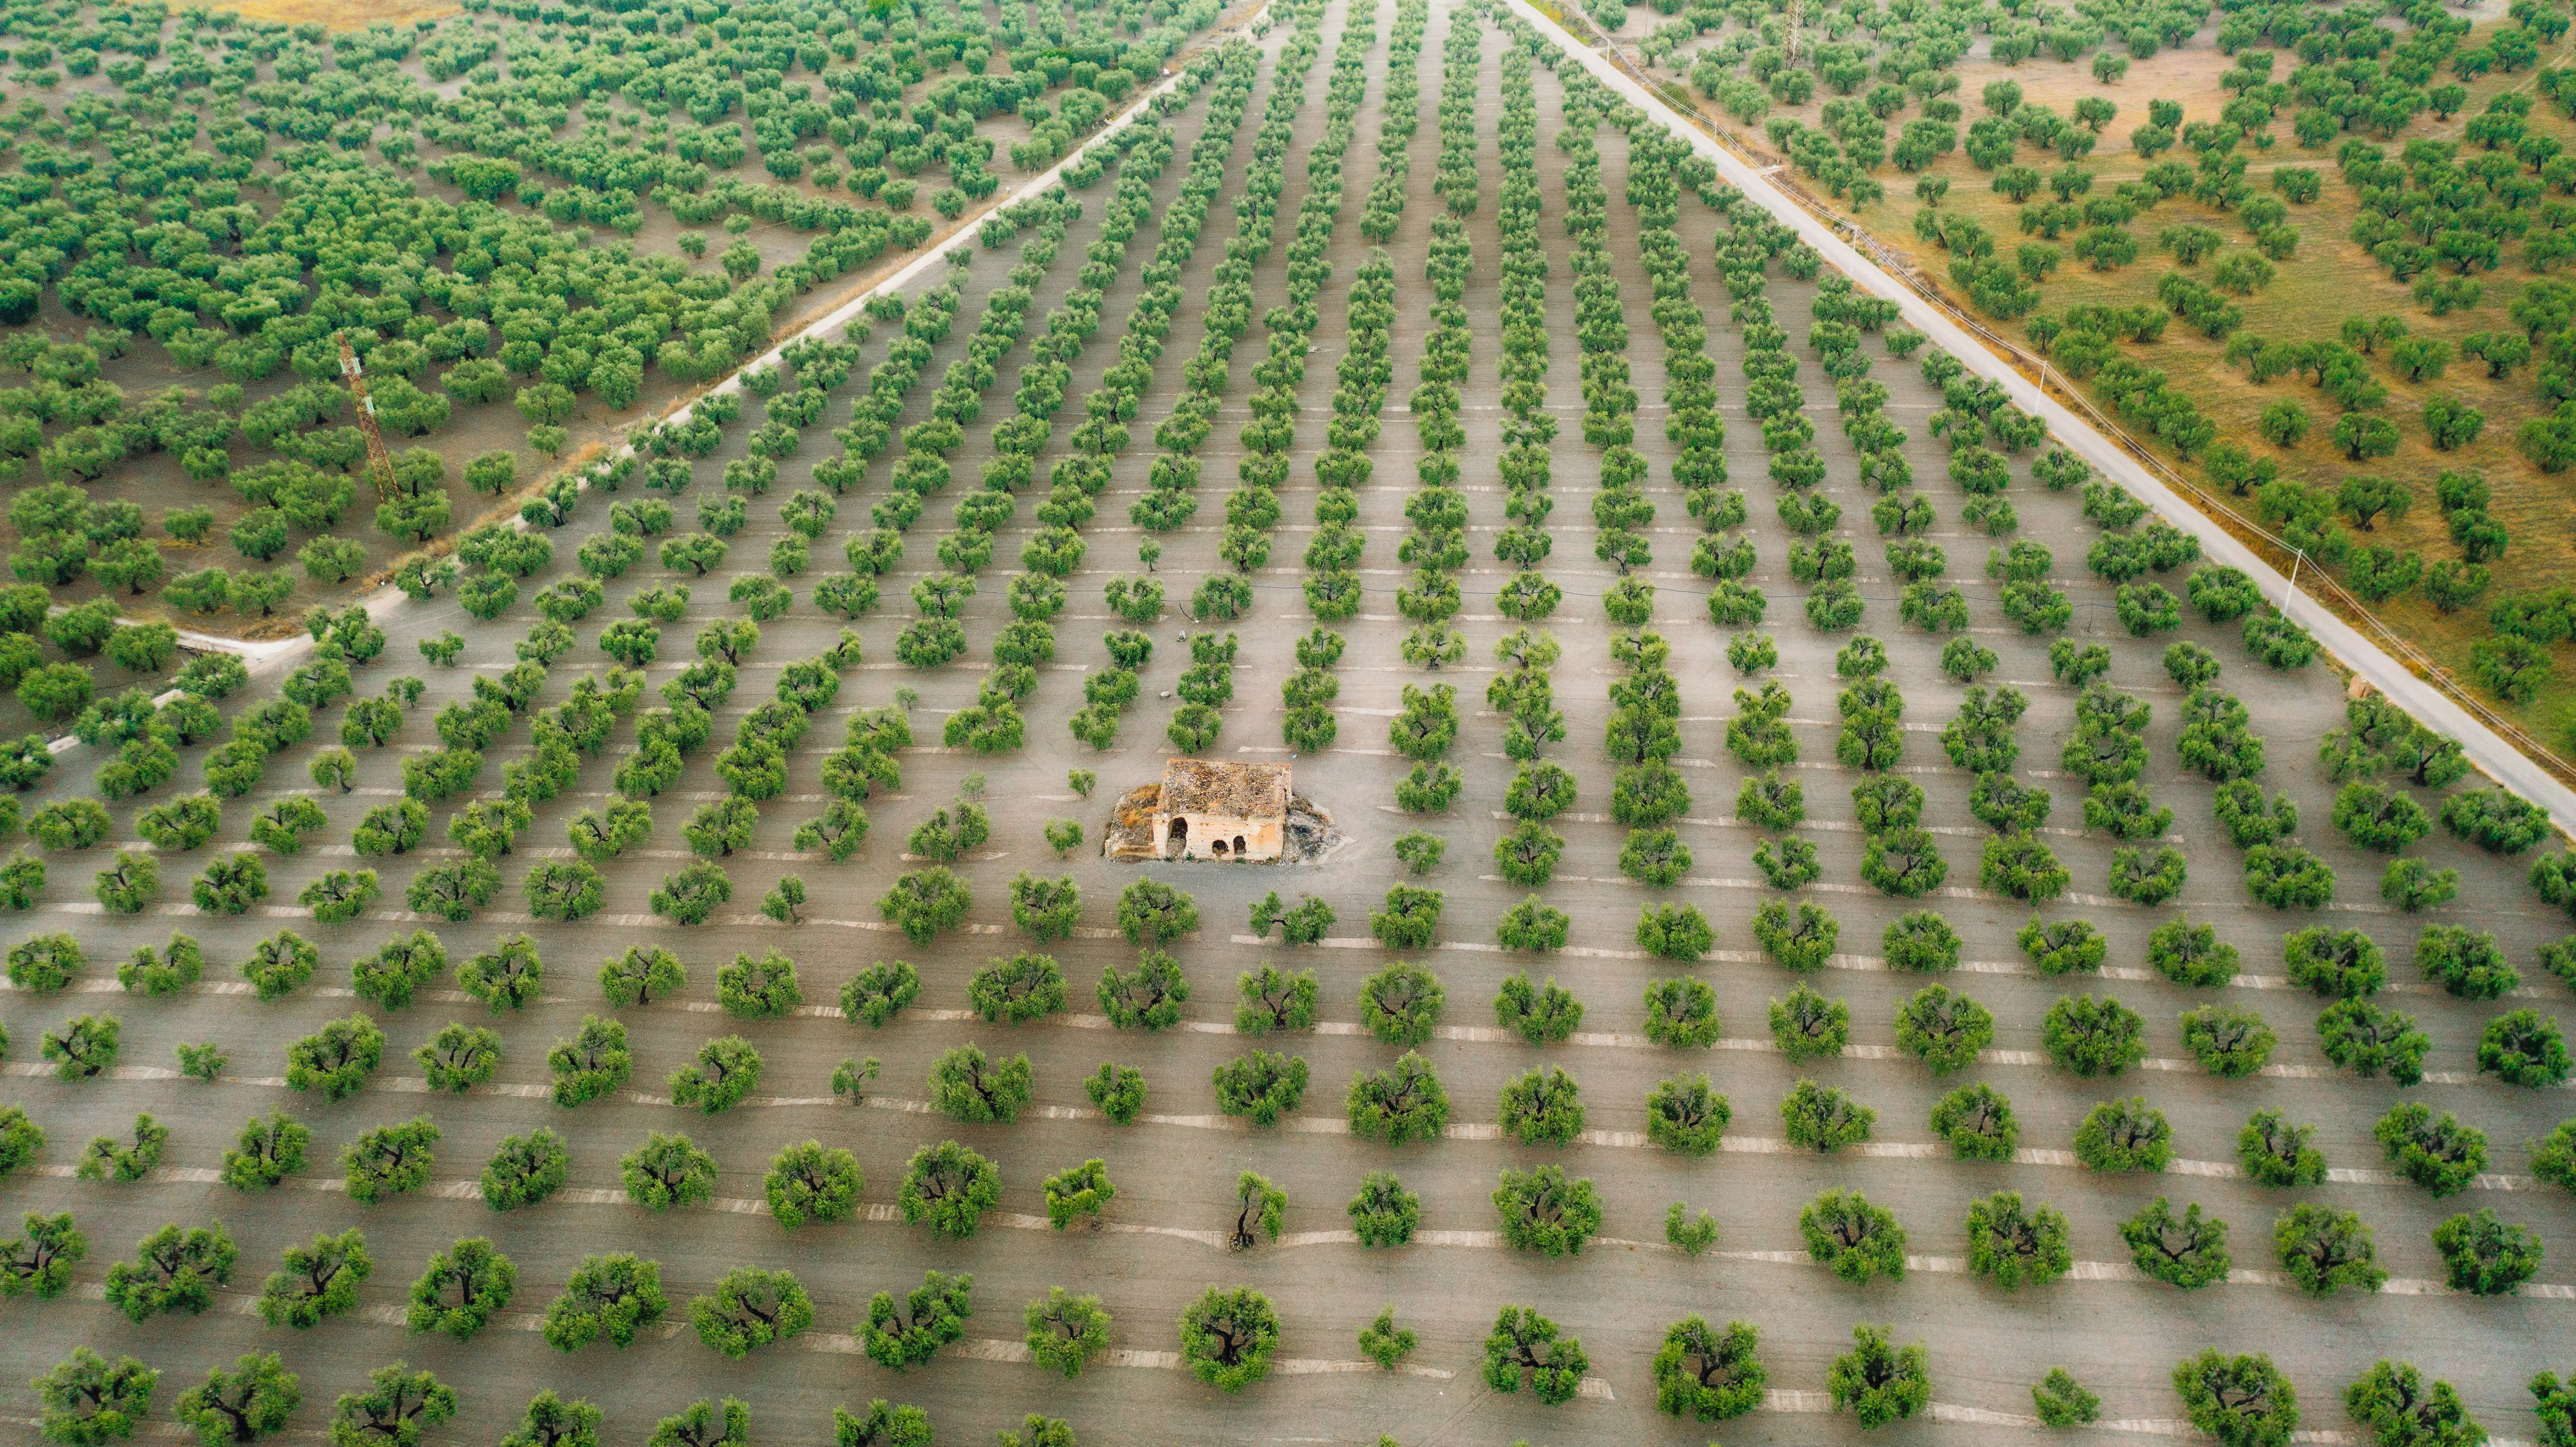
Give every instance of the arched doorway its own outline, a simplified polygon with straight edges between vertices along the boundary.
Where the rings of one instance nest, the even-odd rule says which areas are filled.
[[[1228,844],[1224,839],[1219,838],[1212,841],[1210,846],[1212,854],[1216,857],[1223,858],[1228,855]]]
[[[1247,852],[1246,839],[1239,835],[1234,837],[1232,844],[1234,854],[1239,858],[1244,856]]]
[[[1169,821],[1165,854],[1167,858],[1178,858],[1187,855],[1188,827],[1186,818],[1174,817]]]

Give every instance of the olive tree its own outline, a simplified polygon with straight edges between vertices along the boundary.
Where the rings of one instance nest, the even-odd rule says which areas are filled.
[[[1254,1050],[1216,1067],[1212,1081],[1221,1112],[1245,1118],[1258,1127],[1274,1126],[1283,1115],[1293,1112],[1301,1101],[1309,1077],[1305,1058],[1276,1052]]]
[[[1031,1099],[1033,1074],[1026,1053],[1007,1059],[991,1059],[976,1045],[953,1046],[935,1062],[928,1081],[933,1104],[953,1118],[968,1123],[1011,1123]]]
[[[1023,872],[1012,881],[1011,889],[1014,923],[1043,944],[1070,937],[1080,919],[1080,900],[1078,887],[1071,876],[1048,881]]]
[[[1179,1023],[1182,1005],[1189,998],[1189,986],[1177,960],[1157,948],[1144,951],[1133,971],[1122,971],[1113,965],[1105,968],[1096,994],[1106,1015],[1116,1027],[1157,1031]]]
[[[48,1440],[83,1447],[126,1439],[149,1418],[150,1403],[161,1374],[128,1355],[109,1361],[87,1346],[82,1346],[33,1383],[40,1408],[39,1429]]]
[[[1418,1336],[1414,1331],[1397,1325],[1393,1306],[1387,1306],[1357,1335],[1357,1342],[1362,1354],[1386,1370],[1394,1370],[1419,1344]]]
[[[666,949],[631,946],[622,956],[609,958],[600,966],[599,977],[603,993],[612,1006],[622,1008],[649,1005],[684,988],[687,974],[683,963]]]
[[[236,1147],[224,1155],[224,1181],[238,1191],[253,1192],[269,1189],[303,1168],[312,1132],[280,1110],[265,1118],[253,1117],[241,1130]]]
[[[1444,1004],[1445,993],[1435,974],[1421,966],[1397,961],[1363,981],[1358,994],[1363,1021],[1375,1037],[1389,1044],[1410,1047],[1426,1042]]]
[[[2486,1136],[2447,1111],[2437,1116],[2430,1106],[2408,1101],[2393,1108],[2376,1125],[2373,1133],[2398,1173],[2431,1191],[2437,1200],[2466,1189],[2474,1182],[2486,1163]]]
[[[2314,1127],[2290,1122],[2276,1110],[2255,1111],[2238,1137],[2238,1157],[2249,1178],[2266,1187],[2277,1189],[2314,1185],[2324,1180],[2326,1168],[2322,1153],[2313,1145]]]
[[[1775,1045],[1795,1065],[1817,1057],[1839,1055],[1849,1039],[1850,1010],[1846,1002],[1825,997],[1802,985],[1784,999],[1774,999],[1770,1004],[1770,1020]]]
[[[2377,1290],[2388,1274],[2376,1262],[2375,1243],[2370,1229],[2356,1213],[2313,1202],[2299,1203],[2276,1221],[2274,1242],[2281,1268],[2307,1293],[2321,1298],[2349,1288],[2368,1292]]]
[[[1117,1188],[1107,1173],[1104,1160],[1092,1158],[1045,1178],[1041,1185],[1042,1200],[1046,1203],[1050,1225],[1061,1231],[1078,1218],[1089,1217],[1096,1230],[1101,1212],[1117,1193]]]
[[[2226,1246],[2227,1222],[2214,1217],[2205,1217],[2196,1201],[2178,1215],[2161,1195],[2119,1227],[2123,1240],[2130,1246],[2134,1264],[2147,1275],[2187,1291],[2226,1281],[2231,1262]]]
[[[2006,1191],[1970,1203],[1967,1219],[1970,1270],[2009,1292],[2026,1285],[2044,1285],[2064,1275],[2073,1266],[2066,1216],[2045,1204],[2026,1208],[2019,1193]]]
[[[1934,1105],[1929,1121],[1934,1132],[1950,1142],[1957,1159],[2007,1162],[2013,1155],[2019,1131],[2008,1098],[1981,1081],[1955,1089]]]
[[[1713,989],[1705,981],[1677,975],[1648,983],[1643,994],[1647,1012],[1645,1031],[1650,1041],[1676,1049],[1703,1049],[1712,1046],[1719,1038],[1721,1025]]]
[[[0,1107],[0,1177],[4,1177],[34,1159],[44,1148],[45,1133],[27,1115],[22,1107],[12,1104]]]
[[[1022,1023],[1061,1011],[1066,1003],[1066,991],[1060,967],[1050,955],[1024,953],[1005,959],[995,959],[988,968],[976,973],[969,981],[969,1002],[987,1022]]]
[[[87,1256],[87,1241],[68,1212],[50,1217],[31,1212],[24,1218],[21,1235],[0,1243],[0,1299],[31,1296],[39,1300],[51,1300],[70,1287],[74,1268]]]
[[[1246,1170],[1238,1176],[1234,1198],[1236,1210],[1227,1239],[1229,1250],[1249,1250],[1262,1239],[1277,1240],[1283,1229],[1287,1196],[1266,1178]]]
[[[343,1393],[335,1403],[330,1431],[335,1444],[346,1442],[414,1442],[456,1413],[458,1395],[427,1370],[413,1371],[400,1361],[371,1372],[367,1391]]]
[[[960,1240],[973,1237],[982,1213],[1000,1199],[999,1173],[987,1159],[952,1140],[918,1148],[909,1161],[897,1204],[907,1224],[929,1226],[935,1235]]]
[[[192,936],[174,932],[165,948],[157,950],[150,946],[139,947],[127,963],[117,969],[118,984],[128,991],[154,997],[176,995],[195,985],[202,976],[205,962],[202,948]]]
[[[64,1022],[58,1029],[44,1031],[39,1042],[42,1057],[54,1066],[56,1078],[66,1081],[94,1080],[105,1075],[114,1065],[120,1052],[121,1024],[118,1016],[81,1014]]]
[[[2277,1043],[2276,1035],[2256,1011],[2232,1006],[2211,1005],[2184,1012],[2180,1018],[2183,1042],[2209,1073],[2227,1079],[2244,1078],[2263,1068]]]
[[[2079,1125],[2074,1140],[2077,1157],[2088,1169],[2104,1172],[2136,1170],[2161,1172],[2172,1160],[2172,1127],[2162,1112],[2149,1107],[2141,1096],[2098,1103]]]
[[[552,1079],[553,1097],[557,1105],[572,1108],[621,1090],[631,1077],[633,1059],[623,1022],[587,1014],[576,1037],[556,1041],[546,1060]]]
[[[426,1115],[365,1132],[344,1147],[341,1156],[349,1197],[369,1206],[389,1197],[410,1193],[427,1185],[434,1162],[434,1148],[442,1133]]]
[[[207,1447],[256,1441],[283,1431],[302,1400],[299,1375],[287,1370],[282,1357],[274,1352],[242,1354],[230,1368],[210,1368],[204,1381],[180,1395],[174,1415],[181,1424],[194,1428]]]
[[[721,1399],[701,1398],[675,1414],[660,1419],[648,1441],[648,1447],[747,1447],[750,1440],[750,1414],[747,1402],[730,1396]]]
[[[929,1417],[920,1407],[894,1404],[883,1398],[871,1399],[865,1417],[836,1406],[833,1415],[836,1447],[929,1447],[933,1439]],[[1033,1434],[1040,1419],[1032,1414],[1029,1426]]]
[[[1347,1212],[1363,1247],[1384,1248],[1408,1244],[1418,1226],[1421,1212],[1419,1196],[1403,1188],[1397,1177],[1387,1172],[1370,1172],[1363,1180],[1359,1191],[1348,1204]]]
[[[2044,1018],[2043,1041],[2049,1057],[2056,1065],[2081,1077],[2116,1076],[2145,1059],[2144,1018],[2114,998],[2088,995],[2058,999]]]
[[[1314,971],[1284,972],[1266,962],[1258,973],[1245,973],[1238,977],[1239,1004],[1235,1016],[1235,1028],[1239,1034],[1252,1035],[1312,1029],[1319,996],[1319,986]]]
[[[720,1114],[747,1099],[757,1083],[762,1069],[762,1056],[741,1036],[724,1036],[702,1044],[691,1063],[671,1073],[667,1083],[674,1105],[694,1106],[707,1115]]]
[[[516,1265],[483,1237],[460,1239],[434,1255],[409,1290],[406,1324],[413,1334],[440,1330],[459,1342],[470,1340],[509,1304],[516,1290]]]
[[[319,1234],[307,1245],[286,1248],[281,1269],[268,1275],[255,1305],[260,1316],[271,1328],[284,1325],[303,1330],[355,1309],[360,1284],[372,1274],[372,1263],[361,1232],[354,1228],[337,1234]]]
[[[1152,950],[1197,928],[1200,914],[1192,897],[1159,881],[1147,879],[1131,883],[1121,895],[1117,913],[1118,925],[1131,943]]]
[[[2561,1084],[2569,1075],[2569,1054],[2554,1017],[2544,1016],[2534,1009],[2515,1010],[2490,1021],[2482,1033],[2477,1050],[2480,1073],[2494,1074],[2511,1085],[2537,1089]]]
[[[877,901],[880,916],[901,930],[915,945],[926,946],[940,933],[962,923],[972,903],[967,885],[943,865],[899,875],[893,886]]]
[[[1933,984],[1911,996],[1899,1007],[1895,1027],[1898,1047],[1926,1063],[1936,1076],[1947,1075],[1971,1063],[1994,1041],[1995,1018],[1984,1006],[1964,995],[1953,994],[1945,985]]]
[[[581,1397],[567,1401],[548,1388],[530,1400],[521,1417],[519,1427],[501,1440],[501,1447],[597,1447],[604,1414],[600,1407]]]
[[[622,1253],[586,1256],[544,1314],[543,1333],[549,1345],[568,1353],[603,1339],[622,1350],[667,1313],[670,1304],[660,1285],[658,1263]]]
[[[1146,1094],[1146,1084],[1141,1071],[1106,1061],[1082,1083],[1085,1093],[1113,1125],[1131,1125],[1142,1111]]]
[[[1566,1145],[1582,1133],[1585,1116],[1575,1081],[1560,1068],[1548,1067],[1530,1071],[1503,1086],[1500,1103],[1501,1129],[1525,1145]]]
[[[832,1222],[848,1218],[854,1211],[865,1180],[854,1156],[844,1148],[824,1148],[819,1142],[810,1140],[784,1148],[771,1162],[764,1180],[765,1195],[773,1217],[789,1230],[808,1221]]]
[[[2107,957],[2108,943],[2091,923],[2082,920],[2046,921],[2035,915],[2017,934],[2018,943],[2043,975],[2056,976],[2072,973],[2088,973],[2098,970]]]
[[[725,1274],[710,1292],[692,1298],[688,1307],[691,1325],[702,1344],[731,1360],[740,1360],[757,1348],[795,1337],[811,1325],[815,1313],[810,1296],[791,1271],[741,1266]]]
[[[1211,1287],[1183,1311],[1180,1322],[1182,1359],[1203,1383],[1234,1393],[1266,1376],[1279,1340],[1279,1315],[1266,1296],[1248,1287],[1228,1289]]]
[[[138,1244],[134,1259],[110,1266],[106,1284],[106,1302],[138,1324],[160,1313],[200,1314],[213,1304],[217,1288],[229,1283],[238,1259],[238,1249],[219,1222],[208,1227],[184,1228],[171,1223]]]
[[[1854,1349],[1837,1357],[1828,1374],[1828,1386],[1836,1411],[1851,1411],[1865,1430],[1912,1417],[1929,1403],[1928,1353],[1920,1343],[1899,1348],[1890,1340],[1890,1328],[1862,1323],[1854,1326]]]
[[[1095,1295],[1069,1293],[1057,1285],[1045,1297],[1029,1301],[1023,1313],[1025,1340],[1038,1364],[1069,1378],[1078,1376],[1090,1358],[1107,1349],[1112,1318]]]
[[[773,948],[756,958],[742,952],[718,972],[718,1003],[727,1013],[743,1019],[777,1019],[791,1017],[803,1002],[794,960]]]
[[[1499,1392],[1516,1394],[1526,1386],[1543,1405],[1557,1406],[1575,1399],[1590,1363],[1578,1339],[1563,1335],[1558,1325],[1531,1307],[1506,1305],[1501,1309],[1484,1347],[1483,1378],[1488,1386]]]
[[[700,1204],[712,1198],[717,1169],[715,1159],[683,1134],[651,1132],[641,1144],[620,1159],[621,1182],[630,1202],[659,1212],[677,1206]]]
[[[1550,1164],[1526,1171],[1506,1169],[1492,1197],[1506,1243],[1518,1249],[1533,1251],[1549,1257],[1580,1255],[1584,1245],[1599,1230],[1603,1215],[1597,1192],[1589,1178],[1569,1178],[1561,1167]]]
[[[475,1085],[488,1083],[497,1071],[502,1051],[502,1040],[497,1030],[451,1022],[430,1041],[415,1049],[413,1059],[421,1065],[431,1091],[460,1094]]]
[[[1768,1374],[1760,1358],[1758,1335],[1752,1324],[1734,1320],[1719,1330],[1695,1314],[1671,1324],[1653,1362],[1659,1411],[1705,1423],[1740,1417],[1761,1404]]]
[[[2275,1367],[2267,1354],[2250,1354],[2228,1357],[2211,1348],[2176,1365],[2171,1377],[2191,1425],[2226,1447],[2287,1447],[2299,1421],[2296,1394],[2288,1378]]]
[[[1731,1118],[1731,1106],[1726,1096],[1715,1092],[1707,1074],[1666,1076],[1650,1093],[1647,1102],[1649,1142],[1657,1146],[1686,1156],[1702,1157],[1716,1152]]]
[[[927,1272],[922,1284],[898,1300],[892,1292],[880,1291],[872,1296],[867,1324],[860,1333],[870,1358],[898,1372],[929,1362],[941,1348],[963,1337],[965,1319],[971,1315],[972,1275],[950,1275],[934,1270]]]
[[[486,1204],[498,1212],[538,1204],[560,1191],[568,1180],[571,1157],[569,1147],[556,1131],[542,1126],[530,1134],[505,1136],[481,1174],[481,1189]]]
[[[2429,982],[2440,984],[2453,997],[2474,1000],[2496,999],[2521,986],[2521,975],[2509,964],[2492,934],[2462,927],[2437,925],[2426,928],[2419,936],[2415,957],[2417,966]]]
[[[1345,1110],[1353,1133],[1398,1146],[1412,1140],[1436,1138],[1449,1120],[1449,1099],[1429,1060],[1410,1050],[1387,1069],[1356,1072],[1348,1093]]]
[[[2061,1367],[2053,1367],[2043,1380],[2032,1387],[2034,1409],[2042,1424],[2056,1429],[2088,1425],[2098,1419],[2101,1405],[2100,1398],[2085,1388],[2069,1373]]]
[[[1865,1285],[1879,1276],[1901,1282],[1906,1270],[1906,1233],[1890,1210],[1870,1202],[1858,1192],[1830,1188],[1801,1209],[1799,1227],[1812,1258],[1853,1285]]]
[[[295,1041],[288,1049],[287,1085],[294,1090],[319,1092],[326,1100],[337,1102],[357,1092],[382,1062],[386,1042],[383,1033],[364,1015],[353,1015],[328,1023],[321,1031]]]
[[[2540,1237],[2527,1227],[2500,1219],[2491,1207],[2451,1217],[2433,1228],[2432,1243],[2445,1262],[2449,1287],[2479,1295],[2508,1294],[2538,1271],[2543,1256]]]
[[[1781,1102],[1780,1111],[1789,1143],[1826,1154],[1867,1139],[1877,1116],[1874,1110],[1853,1100],[1841,1088],[1820,1086],[1811,1080],[1801,1079]]]
[[[2348,1386],[2343,1396],[2347,1412],[2356,1421],[2368,1427],[2376,1441],[2407,1444],[2478,1440],[2483,1434],[2449,1381],[2426,1383],[2413,1363],[2381,1361]]]

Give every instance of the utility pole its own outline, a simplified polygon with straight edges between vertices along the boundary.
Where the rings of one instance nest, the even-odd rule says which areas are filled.
[[[357,422],[366,443],[370,474],[380,500],[390,500],[397,490],[391,457],[378,425],[373,402],[364,382],[362,368],[345,332],[335,334],[343,375],[356,402]]]

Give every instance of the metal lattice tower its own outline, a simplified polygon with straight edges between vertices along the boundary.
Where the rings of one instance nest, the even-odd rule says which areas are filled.
[[[357,421],[366,443],[370,473],[380,500],[390,500],[397,490],[391,457],[378,425],[374,404],[365,383],[360,363],[345,333],[334,335],[338,346],[343,374],[357,405]]]

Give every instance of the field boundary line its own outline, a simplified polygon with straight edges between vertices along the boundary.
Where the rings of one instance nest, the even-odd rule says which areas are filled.
[[[1069,1233],[1147,1236],[1187,1242],[1230,1254],[1224,1232],[1093,1218]],[[1503,1250],[1509,1246],[1500,1230],[1419,1229],[1404,1247]],[[2153,1279],[2130,1262],[2072,1260],[2062,1280],[2146,1285]],[[1715,1262],[1823,1268],[1807,1251],[1711,1248],[1699,1254]],[[524,1210],[539,1210],[549,1203],[644,1210],[618,1189],[565,1188]],[[1264,1244],[1271,1250],[1360,1245],[1356,1231],[1341,1229],[1287,1233]],[[2432,1279],[2389,1277],[2367,1294],[2398,1296],[2475,1296]],[[674,1210],[757,1216],[772,1215],[766,1198],[716,1197]],[[1971,1275],[1967,1257],[1908,1253],[1904,1261],[1908,1272],[1937,1275]],[[1048,1217],[1018,1212],[986,1211],[979,1225],[1038,1234],[1057,1230]],[[2237,1267],[2227,1273],[2225,1284],[2298,1290],[2297,1280],[2281,1270]],[[143,1184],[219,1184],[222,1173],[203,1168],[163,1167],[143,1177]],[[2526,1301],[2576,1301],[2576,1284],[2527,1282],[2505,1296]],[[441,1200],[481,1200],[480,1182],[463,1177],[423,1186],[419,1194]],[[860,1202],[848,1219],[869,1224],[903,1224],[899,1206],[889,1202]],[[1673,1253],[1681,1248],[1662,1242],[1595,1235],[1587,1245]],[[327,1194],[346,1190],[343,1180],[300,1175],[280,1184]],[[402,1306],[375,1306],[359,1313],[371,1320],[402,1321]],[[47,1179],[72,1179],[72,1167],[48,1164],[35,1172]],[[105,1299],[102,1283],[85,1282],[73,1288],[87,1299]],[[251,1313],[256,1297],[229,1291],[240,1298],[236,1310]],[[541,1318],[529,1315],[525,1329],[534,1329]]]

